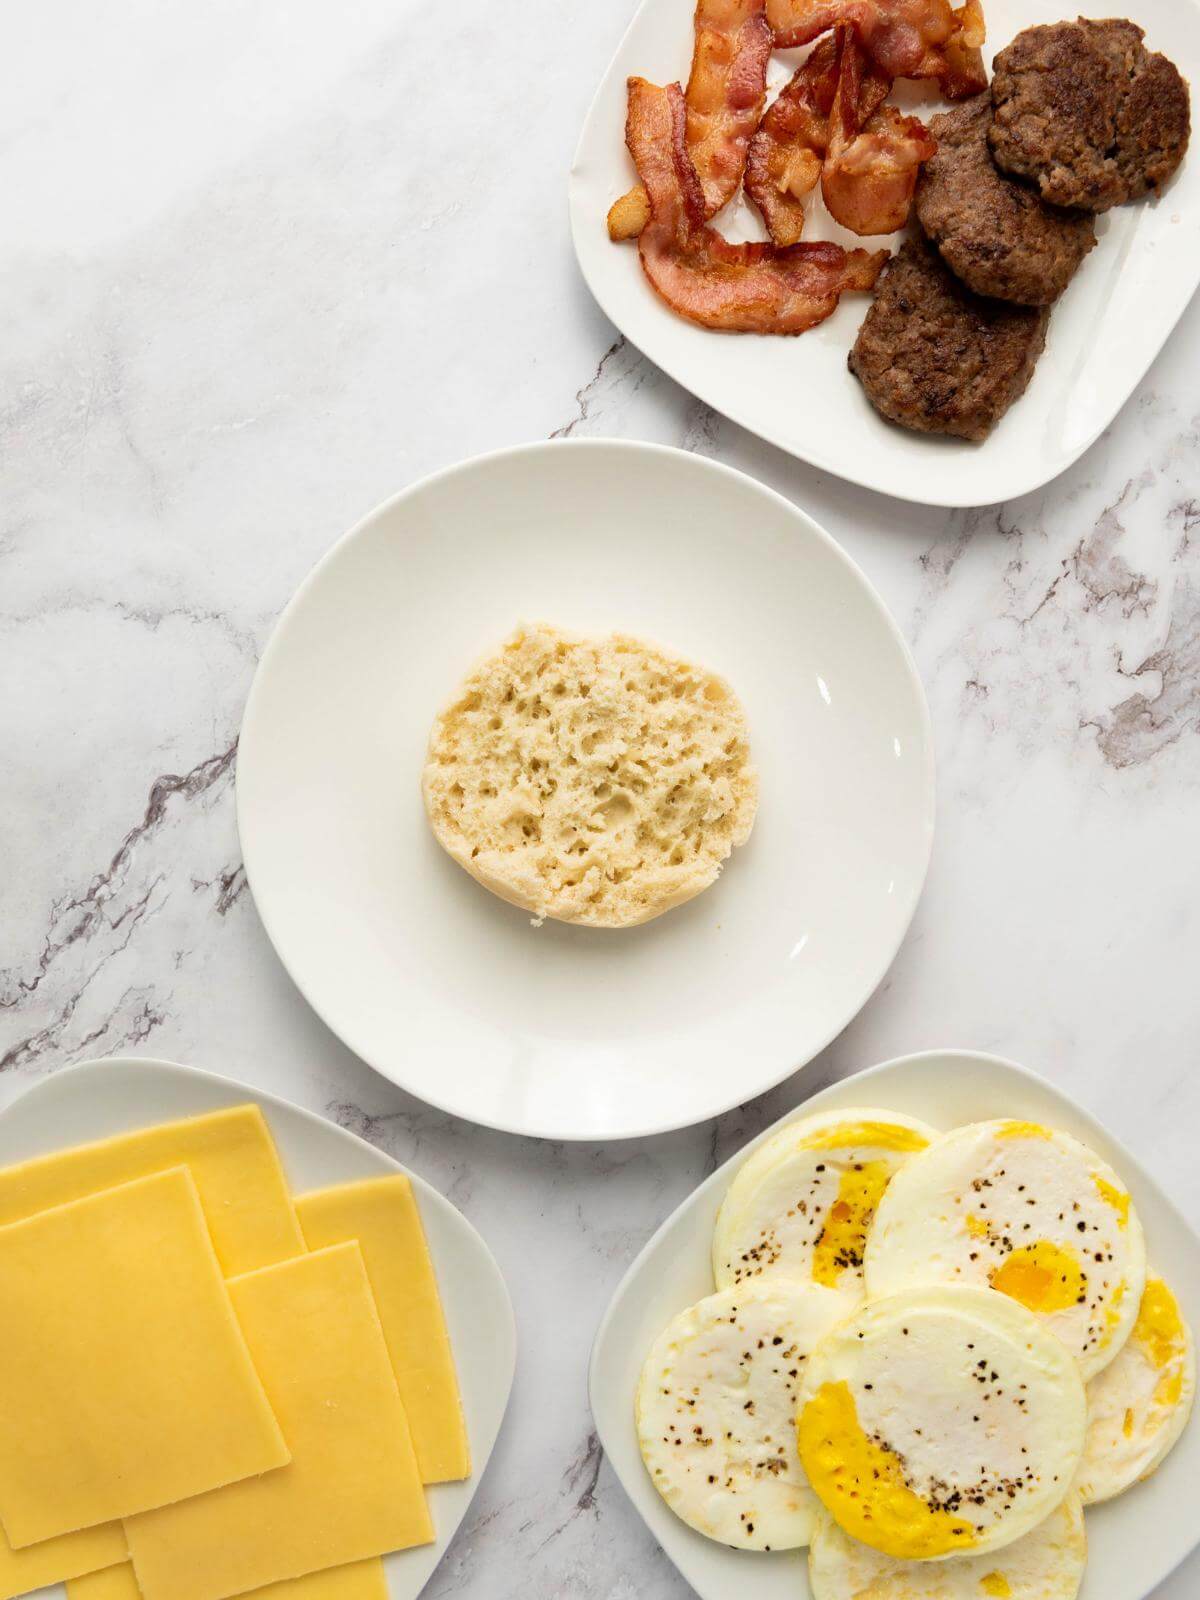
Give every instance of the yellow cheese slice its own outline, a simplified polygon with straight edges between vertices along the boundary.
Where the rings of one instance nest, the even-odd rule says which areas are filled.
[[[302,1578],[283,1581],[249,1592],[243,1600],[387,1600],[388,1592],[381,1559],[375,1558],[312,1574]],[[142,1600],[132,1565],[127,1562],[120,1565],[67,1582],[68,1600]]]
[[[187,1169],[179,1168],[46,1211],[0,1230],[0,1517],[14,1549],[177,1500],[284,1465],[290,1456],[247,1349],[214,1253],[193,1179]]]
[[[353,1238],[359,1240],[410,1427],[423,1482],[434,1483],[465,1478],[471,1471],[470,1452],[454,1363],[433,1267],[412,1186],[407,1177],[398,1175],[338,1186],[296,1198],[296,1208],[307,1244],[314,1250]]]
[[[0,1225],[21,1220],[43,1210],[182,1165],[191,1168],[208,1221],[216,1253],[226,1276],[244,1273],[303,1253],[304,1246],[274,1142],[259,1106],[250,1104],[150,1127],[0,1169]]]
[[[0,1600],[12,1600],[31,1591],[63,1582],[125,1560],[127,1549],[123,1528],[119,1522],[111,1522],[14,1550],[0,1530]]]
[[[431,1541],[433,1533],[407,1424],[358,1244],[350,1242],[232,1280],[228,1288],[256,1365],[293,1455],[291,1463],[280,1471],[127,1520],[125,1533],[144,1600],[221,1600],[270,1583]]]

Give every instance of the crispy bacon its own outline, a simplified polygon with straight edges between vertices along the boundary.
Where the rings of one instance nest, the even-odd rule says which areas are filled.
[[[891,78],[935,78],[949,99],[961,99],[981,91],[988,84],[981,53],[984,31],[981,0],[968,0],[956,11],[947,0],[767,0],[767,17],[773,29],[777,49],[806,45],[840,24],[850,24],[878,67]]]
[[[697,0],[694,22],[694,49],[686,96],[688,147],[705,196],[706,216],[712,217],[734,196],[741,181],[747,148],[760,120],[765,99],[766,73],[774,38],[765,17],[765,0]],[[638,186],[616,201],[608,214],[608,230],[614,240],[638,236],[649,217],[649,206],[644,187]]]
[[[880,104],[864,122],[861,111],[866,64],[862,48],[852,27],[842,24],[838,30],[838,83],[830,114],[828,151],[821,173],[822,193],[827,209],[837,222],[860,236],[889,233],[905,226],[921,165],[936,153],[937,145],[919,119],[901,114],[894,106]]]
[[[798,334],[832,315],[843,291],[871,289],[888,252],[845,251],[838,245],[813,242],[779,248],[772,244],[731,244],[706,225],[707,200],[688,151],[685,101],[678,83],[662,89],[640,78],[630,78],[626,141],[650,201],[650,218],[638,241],[642,264],[651,285],[679,315],[707,327],[725,330]]]
[[[800,240],[805,220],[804,199],[817,184],[830,140],[830,116],[838,89],[840,45],[839,34],[830,34],[819,42],[765,114],[748,149],[745,176],[745,190],[761,212],[773,241],[780,245],[792,245]],[[886,98],[892,83],[873,66],[861,74],[857,112],[860,123],[866,122]]]

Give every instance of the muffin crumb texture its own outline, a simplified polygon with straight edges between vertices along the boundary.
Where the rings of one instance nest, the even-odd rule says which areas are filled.
[[[542,918],[616,929],[640,924],[693,897],[714,882],[724,861],[750,834],[757,803],[757,773],[751,762],[744,712],[728,683],[709,671],[626,634],[586,640],[543,625],[519,629],[498,652],[478,665],[434,724],[422,786],[433,833],[451,856],[494,893]]]

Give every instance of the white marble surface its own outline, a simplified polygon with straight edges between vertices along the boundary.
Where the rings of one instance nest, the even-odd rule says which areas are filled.
[[[774,452],[693,402],[614,336],[579,283],[566,236],[564,182],[579,122],[632,3],[419,6],[410,1],[130,0],[118,10],[56,0],[10,16],[0,126],[4,275],[0,369],[0,862],[0,1103],[67,1061],[122,1052],[165,1055],[243,1077],[339,1119],[439,1184],[482,1229],[509,1275],[523,1346],[510,1420],[472,1512],[429,1591],[432,1596],[675,1600],[689,1592],[639,1526],[591,1441],[583,1379],[591,1333],[613,1286],[643,1239],[719,1157],[812,1089],[883,1057],[941,1043],[1012,1055],[1063,1082],[1134,1147],[1192,1219],[1199,1218],[1200,948],[1200,449],[1195,377],[1200,309],[1194,306],[1124,414],[1073,472],[1043,493],[978,514],[929,513],[844,486]],[[308,1012],[266,945],[240,869],[232,799],[237,728],[256,658],[290,591],[340,531],[392,490],[456,458],[524,439],[605,434],[661,440],[713,455],[769,481],[828,526],[877,583],[914,646],[933,709],[940,759],[940,827],[926,897],[891,975],[858,1020],[803,1076],[713,1126],[621,1147],[561,1147],[481,1132],[423,1108],[351,1058]],[[1200,1583],[1196,1561],[1160,1594],[1182,1600]]]

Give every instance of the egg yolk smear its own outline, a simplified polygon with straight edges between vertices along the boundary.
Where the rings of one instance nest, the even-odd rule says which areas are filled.
[[[1087,1279],[1079,1263],[1070,1252],[1047,1240],[1041,1240],[1011,1252],[988,1276],[993,1288],[1037,1313],[1052,1313],[1077,1304],[1086,1293]]]
[[[798,1449],[811,1486],[843,1530],[874,1548],[900,1559],[928,1559],[970,1547],[975,1541],[974,1525],[930,1504],[907,1485],[899,1457],[867,1436],[859,1421],[854,1399],[847,1382],[825,1383],[803,1409],[798,1420]]]
[[[841,1275],[847,1268],[861,1266],[868,1230],[880,1200],[892,1174],[892,1167],[885,1161],[859,1163],[842,1173],[837,1198],[829,1209],[823,1229],[814,1247],[812,1273],[815,1282],[830,1288],[836,1287]]]
[[[1143,1351],[1156,1369],[1164,1369],[1181,1355],[1186,1345],[1186,1333],[1176,1301],[1163,1280],[1150,1280],[1146,1286],[1131,1337]],[[1173,1374],[1165,1374],[1155,1391],[1154,1400],[1158,1405],[1171,1406],[1177,1404],[1182,1393],[1183,1374],[1181,1370]]]
[[[1101,1176],[1096,1176],[1094,1180],[1096,1188],[1102,1199],[1117,1213],[1119,1226],[1123,1229],[1127,1229],[1131,1202],[1131,1198],[1128,1193],[1117,1188]]]
[[[925,1149],[928,1144],[927,1138],[915,1130],[892,1124],[868,1121],[838,1123],[814,1132],[802,1141],[800,1148],[811,1150],[852,1149],[850,1148],[879,1149],[898,1152],[914,1152]]]
[[[1032,1122],[1015,1120],[1008,1120],[1001,1123],[997,1130],[997,1137],[1007,1139],[1027,1138],[1049,1140],[1053,1139],[1053,1132],[1044,1126]]]
[[[984,1594],[997,1600],[1008,1600],[1012,1596],[1012,1591],[1007,1579],[1002,1572],[994,1571],[983,1576],[980,1580],[980,1588]]]

